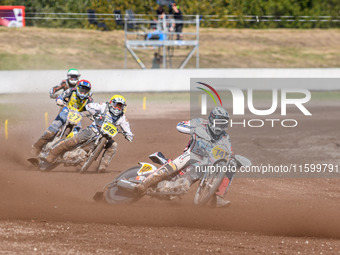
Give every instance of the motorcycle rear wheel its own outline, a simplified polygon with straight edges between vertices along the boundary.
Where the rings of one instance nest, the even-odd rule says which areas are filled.
[[[133,178],[139,175],[136,173],[140,170],[140,166],[134,166],[125,171],[121,174],[111,183],[104,188],[104,199],[107,203],[112,204],[130,204],[139,200],[143,195],[138,194],[132,191],[129,191],[122,188],[118,187],[116,183],[121,179],[126,179]]]

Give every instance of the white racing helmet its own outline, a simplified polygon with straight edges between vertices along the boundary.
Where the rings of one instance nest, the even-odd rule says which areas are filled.
[[[78,70],[76,69],[69,69],[67,73],[67,79],[69,84],[73,86],[75,86],[79,80],[80,76],[81,76]]]
[[[223,131],[228,129],[229,123],[229,118],[230,118],[228,113],[224,108],[220,107],[215,107],[210,113],[208,119],[209,125],[208,123],[209,128],[213,134],[217,135],[217,136],[221,135]]]

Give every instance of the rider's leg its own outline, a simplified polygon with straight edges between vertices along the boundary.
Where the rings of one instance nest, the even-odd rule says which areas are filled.
[[[59,129],[65,122],[62,121],[64,120],[58,119],[59,114],[57,117],[48,128],[44,133],[38,140],[37,142],[32,145],[32,154],[34,154],[36,156],[40,153],[42,149],[48,142],[52,141]]]
[[[106,169],[113,158],[117,150],[117,148],[118,144],[115,141],[111,140],[111,142],[110,140],[106,146],[106,150],[105,150],[100,162],[98,169],[98,172],[105,172]]]
[[[159,182],[164,179],[170,175],[174,173],[178,170],[175,165],[174,163],[170,162],[168,163],[167,163],[158,169],[153,173],[145,179],[141,183],[136,186],[136,190],[141,193],[145,193],[146,190],[151,186]]]
[[[231,171],[229,172],[227,172],[226,175],[223,180],[218,189],[215,193],[215,197],[212,201],[212,205],[218,207],[226,207],[230,205],[231,203],[230,201],[226,200],[223,199],[227,192],[230,186],[235,173],[236,172]]]
[[[36,156],[40,153],[44,145],[45,145],[53,139],[60,128],[66,121],[67,119],[68,109],[66,108],[67,109],[60,112],[52,123],[40,138],[39,138],[37,142],[32,145],[32,154],[34,154]]]
[[[186,166],[190,159],[190,151],[188,150],[174,160],[162,166],[136,186],[137,191],[141,193],[143,193],[151,186],[163,180],[170,175],[180,170],[184,167]]]
[[[51,163],[52,162],[61,154],[75,147],[77,144],[82,143],[87,140],[94,136],[96,134],[89,128],[82,130],[82,131],[71,138],[62,140],[55,145],[51,150],[45,159],[46,161]]]
[[[47,129],[43,134],[32,146],[32,150],[31,152],[34,157],[38,156],[42,149],[45,144],[46,144],[53,139],[56,133],[55,131],[51,131],[50,129]]]
[[[54,146],[46,157],[45,160],[50,163],[54,161],[57,157],[58,155],[71,149],[76,146],[79,142],[77,135],[76,135],[71,138],[65,140],[65,139],[60,141]]]

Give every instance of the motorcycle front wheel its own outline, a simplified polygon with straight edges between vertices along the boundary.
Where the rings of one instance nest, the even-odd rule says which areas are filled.
[[[212,197],[215,193],[222,182],[224,177],[225,177],[225,172],[221,171],[210,172],[210,171],[206,173],[206,174],[201,181],[197,190],[194,197],[194,204],[197,205],[201,206],[206,204]],[[221,168],[226,165],[226,162],[219,162],[217,165],[221,166]]]
[[[105,145],[106,141],[106,139],[104,138],[102,138],[97,146],[92,152],[82,167],[80,171],[81,174],[85,173],[89,168],[93,162],[95,160],[96,160],[99,155],[103,149]]]

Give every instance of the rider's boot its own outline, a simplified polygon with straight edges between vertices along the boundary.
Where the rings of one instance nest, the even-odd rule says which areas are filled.
[[[53,139],[56,133],[56,132],[51,131],[47,129],[44,133],[38,140],[36,143],[32,145],[32,149],[31,154],[36,157],[37,156],[38,156],[42,149],[45,144],[46,144]]]
[[[53,147],[45,159],[47,162],[52,163],[58,156],[59,155],[71,149],[78,144],[78,140],[77,137],[73,137],[71,138],[66,140],[62,140]]]
[[[138,193],[143,194],[144,194],[149,187],[159,182],[177,171],[177,167],[172,163],[171,162],[164,165],[158,169],[153,173],[145,179],[139,184],[135,188]]]
[[[116,154],[118,144],[115,141],[110,147],[105,150],[100,162],[98,169],[99,174],[100,173],[104,173],[106,170],[109,164],[115,155],[115,152]]]
[[[231,202],[227,200],[225,200],[219,195],[217,195],[215,194],[212,199],[211,204],[211,206],[218,208],[225,208],[231,205]]]

